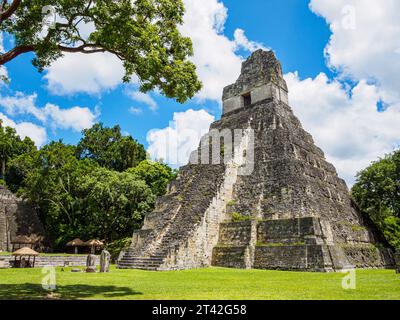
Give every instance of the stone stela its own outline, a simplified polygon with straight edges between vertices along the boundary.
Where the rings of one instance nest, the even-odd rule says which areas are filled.
[[[154,211],[146,215],[142,229],[134,231],[130,248],[120,253],[118,268],[134,268],[150,270],[174,270],[215,266],[225,267],[314,271],[335,271],[353,267],[362,268],[386,268],[394,265],[393,254],[384,239],[371,221],[361,214],[349,196],[349,191],[344,181],[339,178],[333,165],[326,161],[323,151],[315,145],[311,135],[305,131],[289,106],[287,85],[283,77],[281,65],[272,51],[257,50],[243,63],[241,74],[236,83],[225,87],[223,94],[223,114],[221,119],[212,124],[210,130],[231,130],[240,129],[254,132],[254,145],[250,146],[249,139],[242,139],[239,150],[244,153],[253,147],[254,161],[251,174],[241,175],[239,166],[234,163],[204,164],[189,164],[181,168],[177,179],[170,184],[166,195],[158,199]]]

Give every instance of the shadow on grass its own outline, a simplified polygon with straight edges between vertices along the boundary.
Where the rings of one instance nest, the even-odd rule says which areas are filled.
[[[49,299],[62,299],[66,300],[85,299],[94,299],[101,297],[110,299],[117,298],[127,298],[134,295],[141,295],[141,292],[137,292],[128,287],[108,286],[77,285],[63,285],[57,286],[56,290],[52,292],[44,290],[41,285],[37,284],[25,283],[27,284],[0,284],[0,300],[26,300]]]

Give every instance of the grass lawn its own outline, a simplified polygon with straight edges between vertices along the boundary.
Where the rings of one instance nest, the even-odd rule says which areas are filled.
[[[345,274],[339,273],[315,273],[251,270],[245,270],[214,268],[183,271],[157,272],[134,270],[120,270],[113,267],[109,274],[72,273],[68,267],[64,271],[57,267],[56,278],[57,288],[54,294],[49,296],[47,292],[42,289],[41,282],[44,276],[41,269],[0,269],[0,299],[41,299],[49,297],[63,299],[400,299],[400,274],[396,274],[393,270],[356,270],[356,290],[344,290],[341,284]]]

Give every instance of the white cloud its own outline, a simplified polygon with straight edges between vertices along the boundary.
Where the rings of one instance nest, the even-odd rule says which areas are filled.
[[[337,80],[330,81],[324,73],[319,74],[316,78],[300,81],[296,73],[290,73],[284,76],[288,84],[290,103],[295,113],[300,119],[306,130],[312,134],[317,143],[326,153],[327,159],[335,165],[340,175],[351,185],[354,181],[355,174],[383,155],[390,152],[400,144],[400,104],[390,106],[385,112],[377,112],[377,104],[381,98],[380,89],[374,85],[367,84],[364,79],[348,93]]]
[[[47,81],[47,86],[51,93],[58,95],[68,95],[78,93],[98,94],[102,91],[112,89],[122,82],[122,78],[124,74],[124,70],[121,61],[115,56],[109,53],[86,54],[76,53],[66,53],[65,56],[57,60],[47,69],[47,73],[44,77]]]
[[[383,155],[390,152],[400,145],[400,93],[398,89],[400,85],[400,21],[397,16],[400,11],[400,2],[393,0],[384,0],[377,2],[373,0],[340,0],[334,1],[310,0],[310,7],[313,12],[325,18],[333,32],[325,49],[328,65],[339,72],[337,79],[330,81],[325,74],[320,74],[314,79],[299,80],[297,74],[290,73],[285,76],[288,83],[291,105],[307,130],[312,133],[317,143],[326,153],[328,158],[336,167],[340,175],[344,177],[349,184],[353,184],[355,174]],[[342,80],[349,77],[358,84],[349,92]],[[377,105],[382,99],[386,104],[385,112],[378,112]]]
[[[132,99],[138,102],[142,103],[146,105],[151,109],[149,110],[156,111],[158,108],[158,106],[156,102],[150,95],[150,94],[143,93],[139,91],[127,91],[127,95]]]
[[[46,104],[42,112],[47,116],[48,120],[54,128],[71,129],[76,131],[80,131],[84,129],[89,128],[94,124],[98,116],[98,112],[92,113],[90,109],[86,107],[77,107],[77,106],[67,109],[61,109],[57,106],[53,104]]]
[[[6,113],[13,116],[17,115],[26,114],[30,114],[34,116],[41,121],[45,121],[46,117],[42,110],[36,107],[36,103],[37,95],[36,93],[29,95],[27,95],[21,92],[16,92],[14,96],[0,96],[0,105],[5,109]]]
[[[72,129],[76,131],[80,131],[83,129],[91,127],[94,123],[99,115],[97,110],[93,113],[89,108],[76,106],[68,109],[63,109],[53,104],[46,104],[44,108],[40,108],[36,106],[37,95],[36,93],[29,95],[19,92],[18,92],[13,96],[0,96],[0,104],[5,110],[8,115],[32,115],[43,123],[49,124],[53,128]]]
[[[37,146],[41,146],[47,141],[47,136],[46,129],[40,126],[34,124],[30,122],[21,122],[17,123],[12,120],[2,113],[0,111],[0,118],[3,122],[3,125],[11,127],[15,129],[17,133],[22,139],[28,136],[30,138],[34,141]]]
[[[237,47],[239,49],[241,48],[251,52],[255,51],[259,49],[267,50],[271,49],[267,48],[260,43],[254,41],[250,41],[245,35],[245,34],[244,30],[240,29],[236,29],[234,33],[234,40]]]
[[[135,115],[139,115],[143,113],[143,110],[139,108],[131,107],[129,110],[129,112]]]
[[[154,129],[148,132],[147,136],[147,140],[149,144],[148,151],[150,155],[153,159],[161,159],[173,166],[180,166],[188,163],[190,153],[198,147],[201,137],[208,132],[210,124],[214,121],[214,117],[203,110],[195,111],[191,109],[186,111],[174,113],[173,118],[168,127],[161,129]]]
[[[197,96],[200,99],[209,99],[221,102],[222,88],[236,81],[240,73],[242,58],[236,52],[239,48],[251,51],[262,46],[259,44],[248,40],[245,36],[243,30],[239,29],[235,31],[235,39],[231,40],[223,34],[224,27],[227,17],[227,10],[223,3],[217,0],[184,0],[186,11],[184,18],[184,24],[181,29],[182,33],[187,36],[191,37],[193,42],[194,54],[193,61],[197,67],[197,72],[201,81],[203,82],[203,88]]]
[[[329,43],[326,48],[329,64],[342,72],[344,76],[348,76],[357,79],[374,79],[380,88],[385,100],[392,103],[400,102],[400,53],[400,21],[399,17],[400,5],[399,0],[339,0],[335,1],[311,0],[310,7],[313,11],[326,19],[330,26],[332,33]]]

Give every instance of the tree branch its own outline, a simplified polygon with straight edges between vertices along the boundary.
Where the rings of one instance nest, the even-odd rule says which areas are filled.
[[[31,52],[35,49],[33,45],[20,45],[22,46],[18,46],[7,52],[1,55],[0,56],[0,65],[3,65],[8,62],[20,55],[24,53]]]
[[[13,1],[9,7],[4,11],[1,12],[0,17],[0,23],[7,19],[17,10],[20,5],[22,0],[13,0]],[[3,4],[3,9],[6,2],[8,1],[4,1]]]
[[[85,43],[80,46],[76,47],[68,47],[60,45],[58,45],[58,47],[61,51],[73,53],[85,53],[83,54],[101,53],[108,52],[113,54],[116,55],[119,59],[123,61],[124,59],[119,52],[109,49],[107,49],[99,45],[93,44],[89,44]]]
[[[122,56],[117,52],[112,50],[106,49],[98,45],[94,44],[86,44],[86,43],[76,47],[69,47],[61,45],[58,45],[58,49],[64,52],[75,53],[82,53],[87,54],[100,53],[109,52],[117,56],[119,59],[124,60]],[[33,52],[35,51],[35,45],[20,45],[5,53],[0,56],[0,65],[3,65],[24,53]]]
[[[88,54],[93,53],[106,52],[107,50],[103,48],[99,47],[95,45],[87,44],[83,44],[83,45],[76,47],[68,47],[60,45],[58,45],[58,47],[61,51],[65,52],[74,53],[83,53]],[[92,49],[87,49],[90,48]]]

